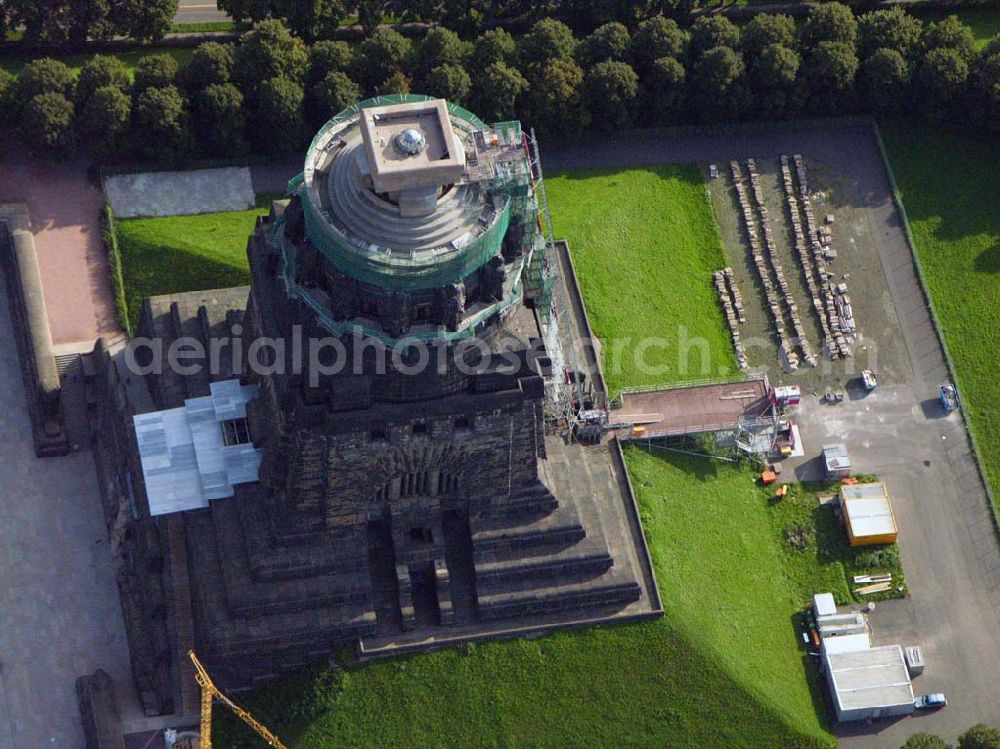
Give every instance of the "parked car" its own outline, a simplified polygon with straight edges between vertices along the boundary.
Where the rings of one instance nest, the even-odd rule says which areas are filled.
[[[944,694],[940,693],[932,693],[919,696],[914,702],[915,709],[933,709],[945,707],[947,704],[947,700]]]

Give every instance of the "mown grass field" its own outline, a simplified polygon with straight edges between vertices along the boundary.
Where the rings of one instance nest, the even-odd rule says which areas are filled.
[[[919,256],[948,347],[956,365],[959,384],[994,492],[1000,489],[1000,389],[997,385],[996,363],[1000,353],[1000,212],[997,207],[997,196],[1000,192],[1000,145],[995,141],[949,131],[940,127],[896,124],[883,125],[882,131],[907,212]]]
[[[731,342],[711,279],[711,272],[725,266],[725,255],[699,168],[694,165],[664,165],[626,171],[581,171],[545,179],[557,236],[567,238],[594,331],[604,344],[603,360],[609,393],[614,396],[624,386],[644,386],[738,374]]]
[[[258,207],[247,211],[215,213],[169,217],[121,219],[115,221],[122,259],[125,296],[130,320],[134,323],[138,322],[142,300],[148,296],[168,293],[243,285],[249,281],[246,251],[247,238],[253,229],[256,217],[269,211],[271,198],[264,196],[258,200]]]
[[[665,618],[645,624],[557,634],[536,640],[485,644],[334,672],[320,665],[243,700],[296,749],[350,747],[722,747],[830,747],[834,741],[825,728],[823,697],[800,649],[793,617],[801,598],[786,577],[779,528],[768,508],[768,497],[747,470],[699,458],[655,455],[633,447],[626,452],[664,601]],[[601,332],[641,337],[650,329],[667,337],[685,323],[691,335],[711,339],[712,366],[732,364],[732,354],[708,279],[722,252],[699,172],[694,166],[566,175],[548,181],[557,234],[570,237],[593,323]],[[261,745],[230,717],[217,721],[216,745],[230,749]],[[624,386],[650,382],[627,361],[616,381]],[[685,379],[671,368],[654,381]]]

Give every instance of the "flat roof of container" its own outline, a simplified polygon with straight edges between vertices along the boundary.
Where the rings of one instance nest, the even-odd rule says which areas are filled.
[[[914,699],[912,685],[900,645],[890,645],[838,653],[827,652],[825,657],[834,688],[835,696],[841,710],[885,707],[912,703]]]
[[[882,481],[841,487],[842,506],[853,535],[859,537],[890,535],[898,532],[886,486]]]

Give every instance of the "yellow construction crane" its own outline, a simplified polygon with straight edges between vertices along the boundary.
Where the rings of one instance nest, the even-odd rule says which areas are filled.
[[[201,689],[200,716],[199,749],[212,749],[211,738],[212,708],[213,697],[217,699],[225,705],[260,736],[272,747],[276,749],[288,749],[269,729],[258,721],[246,710],[236,704],[215,686],[207,671],[192,649],[188,653],[195,669],[195,678]]]

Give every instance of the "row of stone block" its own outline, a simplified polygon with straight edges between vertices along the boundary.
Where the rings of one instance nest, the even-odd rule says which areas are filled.
[[[714,284],[716,288],[732,338],[738,364],[741,369],[747,369],[749,364],[737,325],[746,321],[742,302],[738,301],[739,293],[736,287],[731,268],[727,268],[722,271],[714,271],[713,276]]]
[[[750,246],[752,256],[771,316],[779,343],[779,350],[788,369],[794,371],[798,366],[798,358],[787,334],[779,298],[772,283],[769,269],[760,246],[757,230],[757,223],[744,181],[739,161],[732,160],[730,164],[731,172]]]
[[[786,278],[782,267],[777,259],[777,250],[768,218],[768,210],[764,202],[763,193],[754,159],[747,159],[747,167],[757,204],[757,209],[761,223],[767,255],[781,291],[790,320],[793,333],[798,342],[798,346],[804,360],[811,366],[815,366],[817,362],[816,358],[812,351],[789,284]]]

